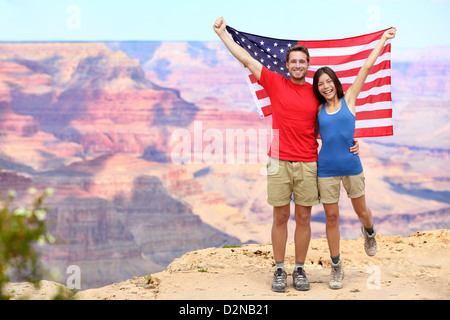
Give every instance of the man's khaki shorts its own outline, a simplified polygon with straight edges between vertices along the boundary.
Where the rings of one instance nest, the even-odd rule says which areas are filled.
[[[275,158],[269,157],[267,165],[268,203],[273,206],[283,206],[289,203],[292,199],[292,193],[294,196],[293,200],[296,204],[304,206],[312,206],[319,203],[317,180],[317,162],[300,162],[280,160]]]
[[[340,182],[341,180],[349,198],[357,198],[365,194],[365,179],[363,171],[361,174],[350,176],[322,177],[318,177],[318,182],[320,198],[320,202],[325,203],[336,203],[339,201],[340,191]]]

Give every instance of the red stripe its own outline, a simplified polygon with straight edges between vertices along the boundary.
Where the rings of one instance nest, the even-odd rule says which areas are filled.
[[[362,86],[361,92],[367,91],[375,87],[380,87],[386,85],[390,85],[391,83],[391,77],[389,76],[385,76],[387,77],[379,78],[378,78],[370,82],[364,83],[363,88]],[[350,83],[342,83],[343,91],[345,92],[352,84]]]
[[[268,95],[265,89],[261,89],[263,90],[257,90],[255,93],[257,97],[258,100],[264,99],[268,97]]]
[[[368,103],[372,104],[377,102],[388,101],[392,101],[391,98],[391,94],[390,92],[388,93],[383,93],[376,95],[371,95],[365,98],[359,99],[358,98],[354,106],[360,106]]]
[[[369,120],[374,119],[391,118],[392,116],[392,109],[381,109],[383,110],[366,111],[356,112],[356,120]]]
[[[387,29],[369,34],[353,37],[341,39],[330,40],[308,41],[297,41],[298,44],[304,45],[308,48],[333,48],[354,46],[366,44],[381,38],[383,34]]]
[[[361,68],[352,68],[354,69],[349,69],[342,71],[337,71],[336,74],[338,78],[350,77],[357,76]],[[390,69],[390,61],[383,61],[383,62],[377,65],[373,66],[370,70],[369,75],[372,74],[376,73],[381,70],[386,70]]]
[[[258,82],[258,81],[254,75],[250,73],[248,77],[249,77],[251,83],[253,84]]]
[[[359,46],[365,45],[380,39],[385,30],[383,30],[370,34],[342,39],[319,41],[297,41],[298,44],[302,44],[311,49],[339,48]],[[312,66],[333,65],[338,65],[358,60],[365,60],[369,56],[373,49],[369,49],[353,54],[341,56],[322,57],[312,56],[310,62]],[[393,135],[393,126],[361,128],[355,130],[355,137],[372,137]],[[364,111],[356,112],[356,121],[376,119],[392,118],[392,109],[380,109],[382,110]],[[367,96],[369,97],[356,100],[357,107],[368,103],[375,104],[378,102],[391,101],[391,92]],[[391,84],[391,76],[383,76],[363,85],[362,91],[366,91],[372,88]],[[359,67],[335,72],[339,78],[356,77],[360,69]],[[376,66],[372,67],[370,74],[374,74],[382,70],[390,70],[391,66],[390,60],[383,62]],[[263,116],[269,116],[272,112],[269,98],[266,100],[270,105],[259,107]],[[264,99],[268,98],[266,90],[257,90],[255,92],[257,99]],[[383,49],[380,55],[391,51],[391,45],[387,44]],[[249,75],[250,82],[254,84],[258,82],[253,75]],[[308,71],[307,78],[312,79],[314,75],[314,71]],[[344,91],[351,85],[343,83]]]
[[[385,126],[387,127],[383,127],[363,128],[356,128],[355,133],[354,137],[356,138],[371,137],[385,136],[389,136],[393,135],[393,126]]]
[[[361,90],[362,92],[365,91],[369,90],[374,87],[380,87],[386,85],[390,85],[391,83],[391,76],[387,76],[382,78],[377,78],[374,80],[370,82],[365,83],[362,88]]]
[[[262,112],[264,116],[268,116],[272,114],[272,110],[271,105],[267,105],[269,106],[265,106],[261,108]]]

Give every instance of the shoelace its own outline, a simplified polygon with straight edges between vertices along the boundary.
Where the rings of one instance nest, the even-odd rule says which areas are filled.
[[[277,283],[283,283],[285,280],[284,274],[282,269],[277,269],[275,273],[275,277],[274,281]]]
[[[300,268],[296,268],[298,269],[294,271],[296,275],[296,277],[306,278],[306,274],[304,270],[305,269]]]
[[[334,267],[332,265],[331,270],[331,276],[332,280],[337,280],[340,275],[338,271],[339,269],[339,267],[338,266]]]

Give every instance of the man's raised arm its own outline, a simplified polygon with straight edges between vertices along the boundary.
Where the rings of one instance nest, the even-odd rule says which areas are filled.
[[[234,42],[232,38],[227,34],[226,29],[226,24],[224,19],[221,17],[215,21],[213,28],[216,33],[228,49],[233,56],[245,66],[246,66],[259,82],[261,76],[262,68],[262,64],[251,56],[247,51]]]

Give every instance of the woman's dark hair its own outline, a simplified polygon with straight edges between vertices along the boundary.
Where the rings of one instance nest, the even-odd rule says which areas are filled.
[[[342,85],[340,81],[333,70],[329,67],[322,67],[318,69],[314,75],[313,82],[313,90],[314,94],[319,102],[322,103],[326,102],[326,100],[321,94],[319,91],[318,86],[319,77],[324,73],[328,74],[334,83],[337,93],[338,98],[341,99],[344,95]]]

